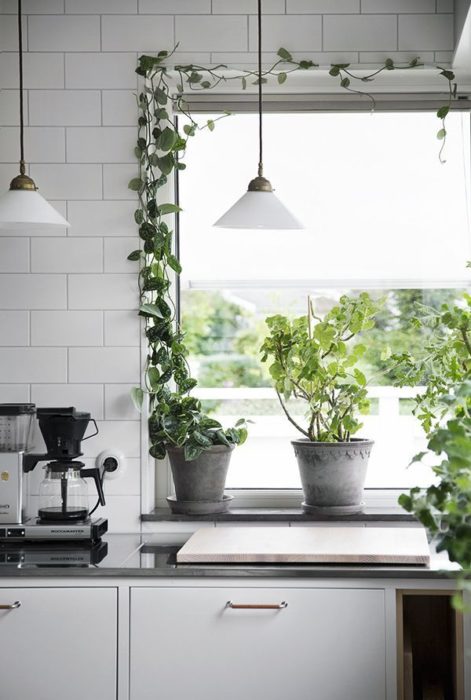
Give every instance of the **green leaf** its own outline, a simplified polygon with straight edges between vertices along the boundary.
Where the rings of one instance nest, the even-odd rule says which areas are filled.
[[[341,87],[346,88],[348,88],[350,84],[350,80],[348,77],[344,77],[341,81],[340,83]]]
[[[157,317],[163,319],[164,317],[158,307],[154,304],[149,303],[145,303],[139,306],[139,311],[144,315]]]
[[[128,188],[133,191],[139,191],[143,189],[144,185],[143,181],[139,178],[134,178],[130,180],[128,184]]]
[[[208,81],[202,81],[201,83],[201,87],[206,88],[204,89],[209,89],[211,87],[211,83]]]
[[[168,265],[170,266],[172,270],[178,274],[180,274],[182,270],[182,267],[178,259],[173,255],[168,255],[167,258]]]
[[[156,145],[157,149],[166,152],[170,151],[173,147],[178,137],[178,135],[172,128],[166,127],[159,136],[156,141]]]
[[[134,219],[137,225],[139,225],[143,223],[144,219],[144,214],[142,210],[141,209],[137,209],[134,213]]]
[[[333,64],[329,71],[329,75],[333,76],[334,77],[338,76],[340,72],[340,69],[338,65]]]
[[[291,53],[284,48],[280,47],[277,52],[277,56],[284,60],[285,61],[292,61],[293,59]]]
[[[169,116],[167,110],[163,108],[157,108],[159,109],[155,110],[154,115],[157,120],[169,120]]]
[[[161,215],[165,215],[180,212],[181,208],[177,205],[172,203],[164,203],[159,206],[159,212]]]
[[[154,390],[158,388],[159,386],[160,374],[159,370],[155,367],[149,367],[149,368],[147,372],[148,379],[151,386]]]
[[[215,123],[213,119],[212,121],[211,119],[207,121],[207,126],[210,131],[213,131],[215,127]]]
[[[437,133],[437,139],[442,140],[446,137],[446,129],[442,128]]]
[[[166,105],[167,103],[167,95],[164,90],[158,87],[155,91],[155,96],[158,104],[162,105]]]
[[[279,84],[284,84],[282,83],[286,82],[287,78],[288,77],[286,72],[282,72],[278,74],[277,79]]]
[[[141,411],[144,397],[144,393],[141,387],[133,387],[131,390],[131,397],[133,402],[135,406],[138,411]]]
[[[196,126],[194,125],[185,124],[183,127],[183,129],[184,133],[188,136],[194,136],[196,128]]]
[[[141,258],[142,252],[141,250],[133,250],[127,257],[127,259],[131,261],[137,261]]]
[[[247,88],[247,81],[245,77],[242,77],[241,82],[243,91],[244,90]]]
[[[436,113],[438,118],[443,119],[446,117],[449,112],[450,107],[447,105],[440,107]]]
[[[174,165],[174,161],[173,156],[169,153],[161,158],[157,158],[157,166],[164,175],[168,175],[173,169]]]

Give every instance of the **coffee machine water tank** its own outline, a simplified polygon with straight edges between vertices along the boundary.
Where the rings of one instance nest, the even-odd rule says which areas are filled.
[[[35,405],[30,403],[24,403],[22,404],[0,404],[0,452],[23,452],[31,448],[31,442],[33,431],[33,426],[36,409]]]

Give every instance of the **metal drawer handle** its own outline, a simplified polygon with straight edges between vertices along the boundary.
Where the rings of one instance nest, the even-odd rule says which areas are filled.
[[[11,610],[19,608],[21,606],[21,602],[19,601],[15,601],[14,603],[10,604],[0,604],[0,610]]]
[[[236,609],[259,610],[257,609],[266,610],[280,610],[284,609],[289,605],[286,601],[276,604],[249,604],[241,603],[243,604],[235,603],[231,602],[233,601],[228,601],[225,606],[232,609]]]

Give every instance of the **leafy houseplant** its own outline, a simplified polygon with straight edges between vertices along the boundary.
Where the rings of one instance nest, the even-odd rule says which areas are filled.
[[[396,356],[399,369],[399,384],[404,385],[426,384],[426,391],[416,398],[415,413],[421,422],[428,439],[428,449],[437,457],[433,471],[436,477],[435,483],[425,490],[415,487],[407,494],[401,494],[399,501],[404,508],[415,515],[436,539],[438,551],[446,551],[452,561],[458,562],[465,571],[471,569],[471,296],[465,294],[461,303],[451,305],[445,303],[439,311],[422,307],[416,324],[433,329],[434,333],[426,348],[427,356],[418,364],[410,354]],[[426,453],[419,453],[413,461],[421,461]]]
[[[266,320],[269,332],[261,348],[262,362],[272,361],[269,368],[281,406],[286,416],[304,438],[292,441],[299,465],[305,500],[304,511],[334,514],[345,514],[361,511],[361,500],[369,455],[373,444],[371,440],[352,438],[362,426],[357,414],[368,410],[367,379],[357,365],[366,350],[364,343],[350,343],[356,335],[374,327],[374,316],[379,311],[380,303],[374,302],[366,292],[356,297],[342,296],[338,304],[322,318],[316,315],[309,299],[308,314],[292,321],[280,315],[270,317]],[[292,398],[301,399],[307,406],[307,425],[302,427],[288,410],[287,401]]]

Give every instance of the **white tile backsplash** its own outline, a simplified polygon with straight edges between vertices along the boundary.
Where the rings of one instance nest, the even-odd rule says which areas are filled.
[[[335,0],[335,3],[330,0],[287,0],[287,12],[295,14],[301,13],[312,14],[337,14],[350,13],[354,14],[360,12],[360,0]]]
[[[25,346],[29,345],[29,311],[10,311],[0,310],[0,346]],[[0,398],[0,403],[3,401]],[[0,245],[1,248],[1,240]]]
[[[25,132],[25,148],[28,158],[28,163],[56,163],[65,161],[65,132],[64,128],[58,127],[26,127]],[[19,127],[5,127],[0,130],[0,152],[4,161],[9,161],[15,163],[18,161]]]
[[[0,403],[21,403],[30,401],[30,384],[0,384]]]
[[[330,51],[346,50],[369,51],[376,51],[383,50],[388,51],[397,49],[397,18],[393,15],[324,15],[323,33],[324,49]]]
[[[131,390],[134,385],[130,384],[105,384],[105,416],[106,420],[118,420],[122,419],[133,420],[139,420],[140,415],[131,398]]]
[[[103,312],[99,310],[79,311],[65,310],[57,311],[52,310],[46,311],[32,310],[31,315],[31,345],[36,346],[103,346]]]
[[[7,383],[14,383],[55,382],[62,383],[67,381],[67,348],[40,348],[24,347],[6,348],[0,347],[0,382]]]
[[[39,89],[58,89],[64,87],[64,63],[62,54],[52,53],[26,53],[24,56],[24,85],[26,89],[30,88]],[[0,64],[0,88],[16,88],[18,85],[18,54],[14,52],[10,53],[4,52]]]
[[[139,345],[140,339],[140,318],[134,308],[127,310],[108,310],[104,312],[105,338],[105,345],[110,346],[135,346]]]
[[[133,309],[137,307],[138,299],[136,274],[81,274],[69,275],[68,282],[68,289],[69,309],[95,309],[99,307],[103,309]]]
[[[245,16],[221,15],[216,16],[190,15],[177,15],[175,19],[176,33],[176,40],[179,44],[179,48],[183,51],[206,51],[209,47],[214,51],[244,51],[248,49],[247,22]]]
[[[129,190],[128,185],[129,181],[137,175],[136,166],[129,164],[103,164],[103,190],[105,199],[129,200],[133,193]]]
[[[140,247],[140,239],[136,236],[132,237],[116,237],[104,239],[104,268],[105,272],[136,272],[139,268],[139,263],[135,261],[128,261],[127,257],[131,251],[135,250]]]
[[[136,13],[138,0],[65,0],[65,12],[72,14],[118,14],[122,13],[127,15]]]
[[[50,16],[33,15],[28,18],[28,50],[33,51],[59,52],[66,51],[100,51],[100,19],[99,15],[79,16],[54,15]]]
[[[0,273],[29,272],[29,240],[26,238],[4,237],[0,237]]]
[[[97,421],[97,425],[99,432],[97,436],[83,443],[82,447],[85,457],[91,457],[95,458],[101,451],[112,448],[123,455],[127,458],[138,458],[140,455],[140,424],[139,420],[128,421],[126,420],[104,421]]]
[[[36,181],[43,195],[48,199],[102,199],[102,166],[98,164],[60,164],[46,165],[32,164],[30,168],[31,177]]]
[[[39,272],[91,273],[103,271],[103,241],[98,237],[94,238],[74,237],[67,236],[59,240],[55,238],[31,238],[31,272]]]
[[[18,90],[12,90],[0,89],[0,126],[13,126],[19,124],[19,94]],[[25,116],[25,125],[28,124],[28,116],[27,112],[28,106],[28,94],[27,91],[24,95],[24,101],[26,113]],[[6,56],[9,54],[4,54],[2,55]]]
[[[452,50],[454,45],[453,36],[454,36],[453,19],[453,14],[425,15],[412,14],[399,16],[399,44],[398,48],[401,50],[411,50],[415,47],[426,50]]]
[[[136,139],[136,127],[115,127],[107,126],[94,128],[86,127],[67,128],[67,161],[78,163],[131,163],[135,164],[136,160],[134,150]]]
[[[89,382],[112,383],[118,382],[135,383],[139,382],[139,369],[140,361],[139,348],[121,348],[117,347],[109,348],[82,348],[70,347],[69,352],[69,381],[73,383]]]
[[[102,20],[102,51],[157,51],[161,47],[169,48],[169,38],[172,43],[174,27],[174,18],[170,15],[159,15],[121,16],[103,15]]]
[[[0,297],[2,309],[57,309],[66,308],[67,302],[66,276],[61,274],[50,275],[42,274],[0,274]]]
[[[96,420],[104,419],[103,398],[104,392],[102,384],[72,384],[32,384],[31,389],[31,401],[40,407],[55,406],[73,406],[79,410],[90,412]]]
[[[141,324],[137,314],[136,263],[127,262],[126,255],[139,244],[133,216],[137,198],[126,186],[137,173],[133,155],[137,109],[134,95],[139,85],[135,67],[140,53],[168,49],[181,42],[173,62],[207,64],[211,62],[256,66],[255,0],[23,0],[25,52],[24,58],[26,145],[30,171],[41,191],[70,222],[72,228],[53,230],[30,239],[27,231],[0,231],[0,402],[33,400],[38,404],[69,404],[91,412],[100,422],[100,435],[86,443],[89,467],[101,448],[122,448],[129,460],[123,477],[105,482],[108,505],[96,513],[109,517],[111,531],[139,531],[141,431],[139,416],[130,398],[130,388],[139,381]],[[323,66],[336,62],[376,64],[390,56],[399,63],[418,55],[427,63],[451,61],[453,44],[451,0],[264,0],[263,63],[270,64],[280,45]],[[0,27],[0,126],[18,127],[16,0],[2,0]],[[17,171],[18,145],[16,128],[0,130],[0,189],[5,189]],[[197,527],[195,523],[172,525],[168,528],[154,524],[143,525],[143,530],[181,530],[182,537]]]
[[[51,125],[80,126],[99,125],[101,121],[101,96],[98,90],[35,90],[30,92],[30,125]]]
[[[282,46],[288,49],[296,48],[297,51],[318,51],[322,49],[322,18],[318,15],[306,15],[302,16],[294,15],[279,16],[271,15],[263,19],[263,46],[265,51],[276,51]],[[257,50],[257,18],[254,14],[249,17],[249,50],[253,51]]]
[[[235,2],[232,0],[212,0],[212,14],[257,14],[257,0],[239,0]],[[285,14],[285,0],[264,0],[262,8],[263,15],[270,14]],[[188,10],[189,13],[194,11]],[[153,0],[146,0],[150,2]]]
[[[65,58],[65,80],[67,88],[79,88],[122,89],[137,88],[137,77],[135,72],[137,53],[66,53]]]
[[[361,7],[362,13],[435,13],[435,4],[436,0],[361,0]]]
[[[139,12],[143,14],[150,14],[154,13],[161,14],[191,14],[202,13],[204,14],[211,13],[211,0],[139,0]],[[213,4],[213,13],[214,11],[214,0],[212,0]],[[242,0],[237,0],[238,5]]]
[[[133,216],[137,203],[133,201],[85,201],[69,202],[68,209],[68,220],[71,225],[69,230],[72,236],[122,236],[129,237],[137,234],[137,228]],[[128,198],[132,193],[127,189]]]
[[[132,90],[104,90],[102,93],[102,102],[103,126],[135,126],[138,116],[138,111],[136,95]]]

